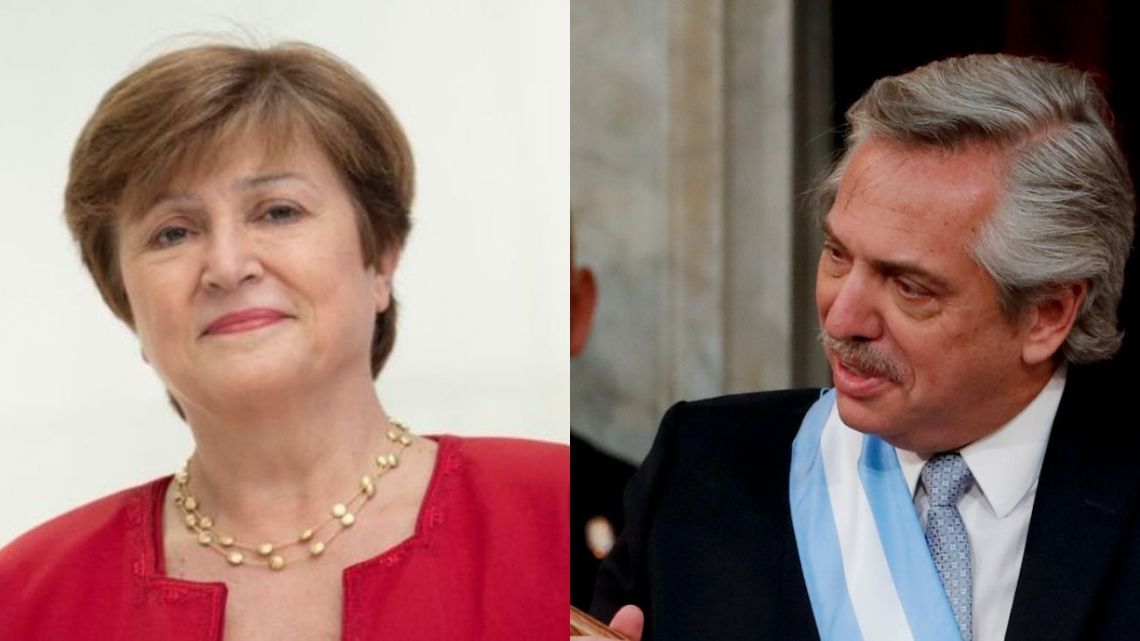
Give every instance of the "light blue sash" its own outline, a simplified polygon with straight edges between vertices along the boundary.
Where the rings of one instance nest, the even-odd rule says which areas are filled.
[[[793,442],[789,494],[793,525],[804,577],[821,641],[856,641],[864,639],[862,629],[896,625],[904,638],[906,627],[915,641],[961,640],[961,636],[929,551],[894,449],[877,437],[865,435],[858,465],[858,474],[866,501],[858,501],[859,506],[869,506],[888,568],[879,568],[893,583],[895,593],[882,598],[897,599],[906,620],[869,622],[866,618],[879,615],[860,611],[852,602],[851,591],[873,589],[866,577],[847,576],[828,483],[827,463],[821,449],[821,440],[835,403],[835,393],[826,389],[807,413]],[[865,567],[868,563],[858,563],[853,567]]]

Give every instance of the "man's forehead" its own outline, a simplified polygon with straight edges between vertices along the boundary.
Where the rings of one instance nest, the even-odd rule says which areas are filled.
[[[1008,151],[990,144],[970,144],[946,148],[924,145],[908,144],[881,137],[871,137],[857,144],[850,156],[842,182],[847,182],[849,178],[858,184],[871,180],[903,179],[918,174],[924,174],[937,179],[941,185],[959,185],[965,188],[976,183],[1002,179],[1011,159]]]
[[[837,214],[848,216],[863,224],[907,230],[913,233],[956,234],[977,229],[998,205],[1006,159],[1005,155],[991,148],[969,147],[952,151],[906,145],[884,139],[868,139],[856,147],[841,178],[833,205],[824,220],[833,220]],[[839,227],[832,221],[833,231]]]

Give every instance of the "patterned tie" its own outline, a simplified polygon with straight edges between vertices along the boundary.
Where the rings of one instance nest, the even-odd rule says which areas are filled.
[[[936,455],[928,460],[921,472],[921,480],[930,500],[926,523],[925,535],[942,584],[950,602],[964,641],[972,641],[972,568],[969,544],[965,527],[957,506],[960,499],[973,484],[972,474],[960,454],[955,452]]]

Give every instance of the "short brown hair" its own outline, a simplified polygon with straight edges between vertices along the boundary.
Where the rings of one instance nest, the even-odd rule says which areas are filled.
[[[410,229],[410,208],[414,191],[414,167],[410,148],[402,128],[384,101],[350,65],[318,47],[301,43],[287,43],[261,49],[222,44],[197,46],[163,54],[122,79],[106,93],[81,133],[73,151],[65,197],[65,217],[86,265],[108,306],[124,323],[134,322],[119,270],[117,251],[118,220],[162,192],[178,173],[200,169],[216,150],[250,127],[273,135],[263,137],[270,155],[293,143],[295,133],[308,133],[324,150],[354,199],[365,265],[376,266],[383,255],[402,246]],[[377,315],[371,351],[371,373],[375,379],[393,347],[396,327],[396,302],[393,297],[388,310]]]
[[[1057,286],[1084,281],[1088,290],[1059,354],[1070,363],[1091,363],[1111,358],[1122,345],[1123,334],[1117,327],[1117,311],[1123,290],[1126,264],[1134,235],[1135,194],[1126,160],[1113,135],[1110,106],[1091,75],[1072,67],[1036,59],[997,54],[977,54],[932,62],[907,73],[878,80],[847,112],[849,130],[845,152],[819,190],[821,215],[831,208],[848,162],[860,142],[877,137],[916,147],[956,151],[971,145],[985,145],[1008,155],[1000,202],[975,235],[970,250],[974,260],[986,270],[998,286],[999,303],[1009,319],[1017,318],[1025,309],[1054,295]]]

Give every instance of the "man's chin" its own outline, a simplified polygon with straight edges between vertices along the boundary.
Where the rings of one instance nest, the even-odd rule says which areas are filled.
[[[872,399],[861,397],[854,397],[844,393],[837,388],[836,392],[837,398],[836,403],[839,415],[844,424],[861,433],[883,437],[890,429],[889,413],[884,412],[883,401],[882,397]]]

